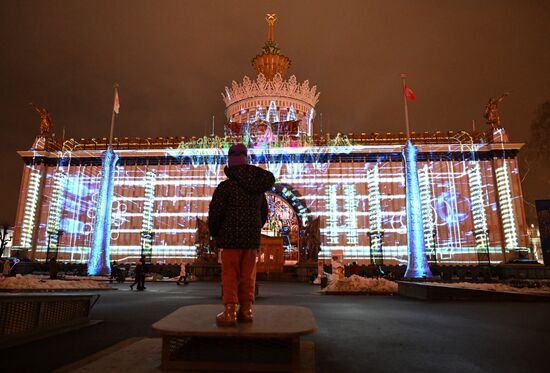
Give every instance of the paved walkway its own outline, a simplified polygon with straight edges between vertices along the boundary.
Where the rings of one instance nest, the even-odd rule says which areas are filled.
[[[315,342],[317,371],[322,372],[513,372],[547,372],[547,349],[550,332],[550,303],[492,302],[424,302],[393,296],[327,296],[318,294],[318,287],[299,283],[261,283],[258,304],[288,304],[309,307],[315,315],[319,331],[315,334],[304,338]],[[217,304],[221,300],[219,283],[195,283],[185,286],[177,286],[173,283],[148,283],[145,292],[130,291],[127,284],[113,285],[121,290],[103,292],[92,313],[92,318],[104,320],[101,324],[2,351],[2,372],[48,372],[131,337],[155,335],[150,325],[183,305],[202,304]]]

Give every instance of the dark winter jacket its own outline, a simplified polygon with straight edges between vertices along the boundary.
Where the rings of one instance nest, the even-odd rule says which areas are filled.
[[[268,207],[264,193],[273,187],[275,180],[272,173],[256,166],[248,165],[241,165],[233,167],[225,167],[224,171],[228,179],[220,183],[214,192],[209,208],[208,222],[210,233],[214,238],[218,248],[227,249],[259,249],[261,230],[267,219]]]

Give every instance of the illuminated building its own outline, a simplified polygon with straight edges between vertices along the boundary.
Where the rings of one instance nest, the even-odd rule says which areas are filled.
[[[110,220],[110,259],[136,261],[143,252],[153,260],[170,262],[194,257],[197,219],[205,220],[213,190],[224,178],[227,149],[231,143],[241,141],[249,144],[249,161],[275,173],[277,183],[269,199],[274,212],[265,228],[266,233],[288,236],[285,244],[291,252],[300,244],[300,238],[314,218],[321,218],[321,258],[329,258],[332,250],[343,250],[345,260],[363,263],[407,264],[409,257],[407,238],[408,219],[406,180],[403,152],[407,138],[404,133],[391,133],[320,135],[314,132],[315,107],[320,93],[306,81],[300,84],[295,77],[283,78],[291,60],[281,54],[273,36],[272,22],[266,46],[252,61],[258,75],[255,80],[245,77],[242,83],[234,83],[222,93],[228,120],[223,137],[115,138],[112,146],[119,161],[115,164]],[[500,128],[486,132],[460,132],[411,133],[416,159],[411,180],[416,186],[415,214],[420,218],[415,226],[415,245],[428,262],[442,265],[499,263],[515,257],[518,250],[528,250],[528,240],[517,159],[522,144],[509,142],[504,129]],[[94,232],[99,235],[98,211],[101,207],[102,155],[107,147],[107,138],[71,139],[61,143],[48,136],[40,135],[30,150],[19,152],[25,163],[14,234],[14,248],[27,250],[31,257],[44,260],[48,247],[56,252],[60,260],[87,263],[90,257]]]

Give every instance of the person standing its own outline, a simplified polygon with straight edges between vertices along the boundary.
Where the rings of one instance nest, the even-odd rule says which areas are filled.
[[[224,311],[216,316],[216,321],[219,326],[233,326],[239,322],[252,322],[253,318],[252,305],[254,301],[256,278],[256,258],[260,243],[261,229],[267,220],[268,212],[267,200],[264,193],[272,188],[275,182],[274,175],[269,171],[248,164],[247,149],[243,144],[235,144],[230,147],[228,155],[228,166],[223,169],[228,179],[220,183],[214,192],[209,208],[208,222],[210,233],[215,239],[217,247],[221,249],[222,284]]]
[[[51,258],[48,264],[48,267],[50,279],[57,279],[58,274],[59,270],[59,266],[55,257],[53,258]]]

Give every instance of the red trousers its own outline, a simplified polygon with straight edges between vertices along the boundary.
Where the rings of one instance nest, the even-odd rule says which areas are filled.
[[[224,249],[221,254],[222,274],[223,304],[233,303],[254,302],[256,275],[256,264],[257,250],[253,249]]]

